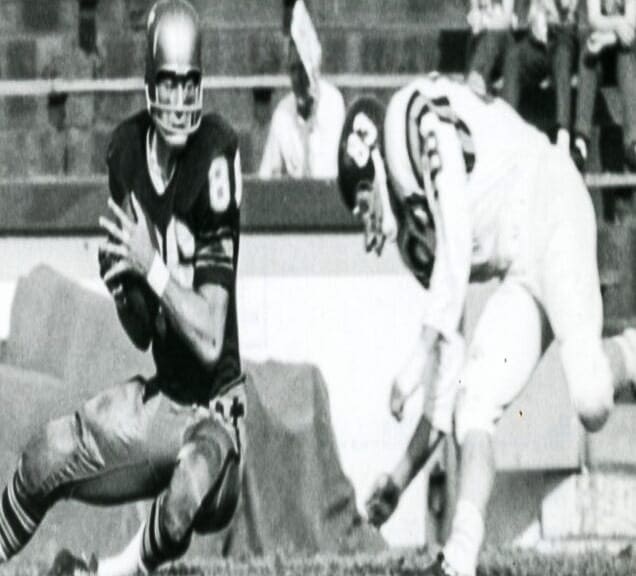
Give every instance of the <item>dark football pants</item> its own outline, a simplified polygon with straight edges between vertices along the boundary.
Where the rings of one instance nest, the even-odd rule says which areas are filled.
[[[70,498],[94,504],[117,504],[145,498],[156,498],[147,527],[156,535],[149,534],[149,548],[164,547],[153,551],[158,563],[178,557],[187,547],[192,531],[215,531],[224,528],[232,518],[239,498],[245,437],[243,415],[245,403],[244,386],[239,385],[212,401],[209,408],[178,404],[159,392],[147,396],[148,389],[142,380],[134,380],[104,391],[90,400],[75,414],[50,422],[30,440],[21,458],[15,478],[4,492],[0,517],[0,553],[3,547],[7,558],[13,555],[27,542],[49,507],[59,498]]]
[[[470,42],[469,51],[468,73],[478,73],[483,80],[486,86],[490,86],[494,78],[496,70],[502,67],[505,55],[509,48],[514,42],[513,36],[511,30],[486,30],[472,37]]]
[[[623,138],[625,147],[636,140],[636,42],[629,48],[621,46],[606,49],[606,51],[613,50],[616,54],[616,78],[622,104],[623,119]],[[579,82],[575,126],[575,131],[589,140],[591,135],[594,109],[599,81],[602,71],[603,58],[590,55],[582,48],[579,58]],[[588,37],[583,36],[581,40],[581,47],[584,47]]]
[[[549,32],[548,42],[547,46],[540,43],[529,34],[519,42],[511,43],[504,62],[504,85],[502,93],[502,97],[517,110],[524,86],[537,85],[544,79],[546,75],[550,74],[554,84],[556,101],[556,112],[555,125],[559,128],[564,128],[569,130],[571,122],[571,81],[576,49],[577,37],[573,27],[552,27]]]

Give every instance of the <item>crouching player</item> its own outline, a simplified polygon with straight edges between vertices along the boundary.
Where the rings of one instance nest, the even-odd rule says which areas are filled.
[[[345,203],[363,222],[366,249],[380,254],[386,239],[396,239],[402,260],[424,287],[422,302],[424,321],[419,339],[398,376],[392,395],[394,413],[398,416],[405,398],[418,384],[425,387],[426,409],[405,456],[393,474],[382,478],[368,502],[369,518],[378,525],[392,513],[403,490],[420,468],[430,450],[432,431],[450,432],[456,393],[455,432],[460,449],[459,497],[449,539],[435,562],[423,574],[474,576],[484,533],[484,518],[495,475],[492,435],[504,410],[523,389],[547,345],[546,327],[557,341],[573,404],[584,426],[592,432],[601,428],[609,416],[615,392],[636,378],[636,331],[628,330],[614,338],[602,340],[602,306],[596,256],[596,222],[588,191],[570,159],[499,99],[485,100],[465,86],[438,75],[416,81],[394,94],[386,110],[375,99],[359,99],[348,111],[339,149],[339,183]],[[469,282],[493,278],[502,280],[485,307],[465,354],[458,330]]]
[[[109,237],[100,250],[101,273],[114,298],[119,318],[135,345],[145,350],[151,343],[157,371],[151,379],[136,378],[98,394],[75,413],[47,424],[27,445],[13,478],[2,495],[0,511],[0,561],[6,562],[24,547],[48,511],[60,498],[71,498],[94,504],[109,505],[154,497],[148,518],[123,553],[87,566],[80,560],[65,567],[116,576],[151,571],[186,552],[193,532],[218,531],[229,524],[238,503],[245,446],[243,421],[245,402],[238,343],[235,291],[241,193],[240,161],[235,132],[218,114],[202,115],[201,48],[197,13],[186,0],[159,0],[149,13],[147,33],[146,88],[149,108],[124,121],[114,132],[108,154],[111,217],[99,220]]]

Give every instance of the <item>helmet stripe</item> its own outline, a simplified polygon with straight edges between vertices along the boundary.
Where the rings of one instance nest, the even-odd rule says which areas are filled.
[[[464,121],[456,115],[450,104],[449,100],[445,95],[431,99],[426,98],[421,92],[416,90],[412,95],[408,104],[406,118],[407,149],[412,168],[419,185],[423,187],[423,179],[421,158],[425,148],[420,129],[420,124],[423,117],[429,113],[435,114],[440,121],[451,124],[455,129],[461,144],[467,175],[473,171],[476,159],[474,142],[470,130]]]

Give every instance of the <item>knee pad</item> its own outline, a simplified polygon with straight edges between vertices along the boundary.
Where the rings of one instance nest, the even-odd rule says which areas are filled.
[[[457,400],[455,412],[455,436],[457,442],[461,447],[469,431],[475,430],[486,432],[491,435],[495,432],[496,426],[503,413],[504,406],[497,400],[496,388],[492,386],[493,378],[497,378],[497,373],[493,370],[492,363],[488,358],[473,349],[460,375],[460,390]]]
[[[241,475],[239,464],[233,460],[228,460],[216,485],[208,494],[201,506],[194,522],[194,530],[199,533],[213,533],[225,529],[230,523],[238,506],[240,497]]]
[[[239,502],[242,472],[240,458],[233,440],[229,432],[221,425],[219,431],[215,435],[215,440],[219,455],[215,462],[219,462],[214,481],[200,506],[194,522],[195,531],[202,533],[208,533],[220,531],[228,525],[233,517]]]
[[[477,430],[493,435],[496,429],[496,425],[502,414],[502,408],[498,406],[486,396],[481,397],[470,389],[463,389],[460,393],[457,402],[455,414],[455,436],[457,443],[462,446],[469,432]]]
[[[209,490],[209,485],[213,480],[209,477],[212,473],[206,458],[190,445],[186,445],[181,452],[178,467],[174,474],[167,492],[162,500],[160,519],[162,531],[172,543],[180,543],[188,539],[193,529],[194,521]]]
[[[601,338],[590,337],[584,338],[570,339],[561,343],[560,348],[561,358],[573,405],[584,427],[591,432],[599,430],[605,423],[613,406],[614,391],[610,366],[602,346]]]
[[[28,495],[35,497],[49,497],[71,482],[95,472],[104,464],[99,452],[93,442],[87,442],[84,428],[80,415],[76,413],[50,422],[31,438],[20,459],[19,470],[24,488]]]
[[[183,556],[188,549],[191,541],[192,528],[180,518],[176,508],[166,502],[167,498],[165,492],[153,505],[150,516],[148,529],[153,535],[149,537],[155,542],[154,547],[159,554],[161,563],[168,560],[175,560]]]
[[[228,431],[216,421],[208,419],[199,423],[186,434],[187,441],[179,454],[178,466],[165,499],[163,516],[165,529],[171,539],[176,542],[186,537],[194,528],[198,531],[212,531],[229,522],[226,517],[233,514],[238,498],[238,490],[234,497],[230,488],[234,486],[233,482],[227,483],[235,476],[233,469],[238,470],[238,454],[235,449],[233,441]]]

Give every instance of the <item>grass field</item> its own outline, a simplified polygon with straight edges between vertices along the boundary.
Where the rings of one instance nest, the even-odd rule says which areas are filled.
[[[327,555],[308,558],[277,556],[236,560],[213,559],[189,564],[177,564],[160,572],[164,574],[208,576],[330,576],[417,576],[431,559],[424,551],[413,550],[406,552],[393,552],[376,555],[333,556]],[[619,554],[593,553],[579,555],[567,554],[540,554],[515,550],[487,550],[482,557],[477,576],[636,576],[636,547],[629,547]],[[0,568],[0,576],[38,576],[46,573],[46,565],[22,564],[15,562]]]

